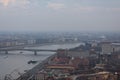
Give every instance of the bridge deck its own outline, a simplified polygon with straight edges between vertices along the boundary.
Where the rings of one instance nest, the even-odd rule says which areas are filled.
[[[18,50],[23,51],[45,51],[52,52],[56,52],[58,50],[54,50],[44,49],[0,49],[0,51],[20,51]]]

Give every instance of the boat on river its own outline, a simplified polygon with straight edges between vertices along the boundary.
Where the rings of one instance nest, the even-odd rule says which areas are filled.
[[[30,60],[29,62],[28,60],[28,64],[35,64],[39,61]]]

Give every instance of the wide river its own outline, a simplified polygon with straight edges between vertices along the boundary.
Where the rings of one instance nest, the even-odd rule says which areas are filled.
[[[50,56],[51,55],[55,53],[53,52],[36,52],[39,54],[35,56],[33,52],[27,51],[11,51],[7,54],[3,54],[5,53],[0,52],[0,80],[4,80],[3,79],[6,74],[10,74],[10,76],[14,78],[14,77],[21,76],[19,75],[26,72],[24,71],[26,71],[32,68],[43,60]],[[60,48],[62,49],[66,49],[67,47],[67,49],[75,47],[80,45],[82,43],[74,43],[70,44],[63,44],[49,45],[45,45],[34,47],[26,47],[24,48],[34,49],[32,48],[37,49],[50,49],[55,50]],[[39,62],[35,64],[28,64],[28,60],[29,61],[31,60],[35,60]]]

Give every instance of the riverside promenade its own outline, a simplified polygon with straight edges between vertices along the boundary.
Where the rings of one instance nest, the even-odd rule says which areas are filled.
[[[39,71],[43,69],[45,67],[45,63],[46,65],[50,59],[51,60],[57,53],[54,54],[50,56],[46,59],[44,60],[33,68],[28,71],[22,75],[18,78],[15,80],[32,80],[33,76]]]

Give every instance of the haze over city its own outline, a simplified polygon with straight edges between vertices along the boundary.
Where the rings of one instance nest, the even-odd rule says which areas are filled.
[[[120,0],[0,0],[0,31],[112,31],[116,32],[115,31],[119,32],[120,30]]]
[[[0,0],[0,80],[120,80],[120,0]]]

